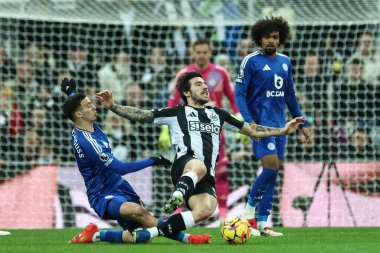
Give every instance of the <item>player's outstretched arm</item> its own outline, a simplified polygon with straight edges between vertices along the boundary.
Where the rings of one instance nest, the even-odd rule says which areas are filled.
[[[136,121],[144,123],[153,123],[154,119],[153,114],[150,110],[143,110],[135,107],[129,106],[124,106],[115,104],[112,92],[106,90],[96,94],[96,99],[106,108],[112,111],[116,114],[124,118],[126,118],[133,121]]]
[[[292,133],[295,132],[298,127],[304,122],[305,118],[306,117],[296,117],[288,122],[284,128],[280,128],[270,127],[254,124],[248,125],[249,124],[244,124],[244,125],[239,132],[246,135],[250,136],[252,138],[258,138],[274,136],[283,135],[287,135]]]

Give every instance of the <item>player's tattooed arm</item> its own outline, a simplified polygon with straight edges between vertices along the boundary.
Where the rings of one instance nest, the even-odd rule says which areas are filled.
[[[280,135],[284,135],[285,133],[285,132],[284,128],[269,127],[256,124],[257,123],[252,123],[248,125],[251,129],[251,135],[253,138],[257,138],[257,140],[258,140],[263,137],[266,137]]]
[[[254,131],[259,132],[267,132],[275,134],[282,134],[284,133],[284,129],[282,128],[268,127],[260,125],[254,124],[256,123],[251,123],[250,126]]]
[[[252,138],[258,139],[263,137],[267,137],[274,136],[291,134],[291,133],[295,132],[298,127],[304,122],[305,118],[303,117],[297,117],[287,122],[284,128],[269,127],[255,124],[256,123],[247,124],[247,123],[241,128],[239,132],[246,135],[250,136]]]
[[[124,118],[126,118],[132,121],[136,121],[144,123],[153,123],[154,119],[153,112],[149,110],[144,110],[129,106],[125,106],[114,104],[114,106],[110,108],[111,111],[120,116]]]

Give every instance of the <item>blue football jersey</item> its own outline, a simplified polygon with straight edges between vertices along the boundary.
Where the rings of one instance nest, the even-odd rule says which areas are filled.
[[[128,185],[130,196],[138,198],[138,196],[130,185],[117,173],[109,168],[108,167],[114,159],[117,160],[114,156],[110,147],[109,140],[101,129],[97,124],[94,124],[94,132],[90,132],[79,129],[75,127],[72,132],[72,143],[78,167],[87,189],[87,194],[89,202],[92,207],[96,204],[97,199],[112,191],[124,182]]]
[[[294,118],[302,115],[299,104],[295,95],[291,63],[289,57],[279,53],[273,58],[267,56],[260,51],[257,51],[244,58],[241,64],[239,73],[236,79],[235,96],[238,107],[245,121],[249,123],[253,121],[258,124],[273,127],[284,127],[286,121],[285,104]]]

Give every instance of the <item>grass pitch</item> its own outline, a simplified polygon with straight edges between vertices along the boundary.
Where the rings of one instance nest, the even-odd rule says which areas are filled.
[[[34,252],[43,253],[47,252],[56,253],[64,252],[71,253],[110,253],[115,252],[138,253],[192,253],[196,252],[215,253],[252,253],[256,252],[267,253],[323,253],[344,253],[348,252],[357,253],[374,253],[380,252],[380,228],[278,228],[278,230],[284,233],[284,237],[251,237],[249,241],[243,245],[229,245],[224,242],[218,229],[195,228],[188,231],[192,233],[208,233],[212,234],[212,242],[208,245],[187,245],[183,244],[163,238],[155,238],[152,243],[140,245],[99,243],[93,244],[71,245],[67,243],[73,236],[81,231],[80,229],[24,230],[8,230],[13,234],[9,236],[0,236],[0,253],[25,253]]]

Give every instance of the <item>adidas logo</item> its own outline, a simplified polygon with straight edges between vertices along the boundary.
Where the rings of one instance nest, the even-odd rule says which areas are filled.
[[[268,71],[271,70],[269,66],[266,64],[262,70],[264,71]]]
[[[188,115],[186,116],[188,117],[197,117],[195,113],[193,112],[192,112]]]

